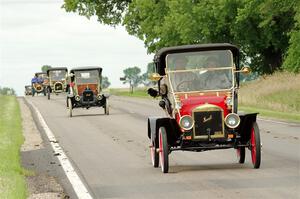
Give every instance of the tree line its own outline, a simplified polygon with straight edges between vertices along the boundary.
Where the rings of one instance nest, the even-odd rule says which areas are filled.
[[[97,16],[99,22],[105,24],[113,26],[120,25],[125,26],[129,34],[135,36],[144,41],[149,53],[154,53],[159,49],[163,47],[188,44],[211,43],[231,43],[240,47],[242,54],[242,60],[245,64],[249,64],[253,70],[261,74],[271,74],[276,71],[281,70],[285,70],[297,73],[300,72],[300,1],[296,0],[216,0],[214,1],[208,0],[112,0],[108,1],[104,0],[93,1],[87,0],[64,0],[63,8],[69,12],[75,12],[86,17]]]

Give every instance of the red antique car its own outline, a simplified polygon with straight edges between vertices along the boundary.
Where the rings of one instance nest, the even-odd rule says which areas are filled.
[[[164,48],[158,51],[154,58],[155,68],[156,72],[151,75],[150,79],[157,81],[158,89],[151,88],[147,91],[153,97],[162,97],[158,105],[166,111],[166,116],[162,117],[148,117],[148,136],[150,140],[151,158],[154,167],[159,167],[159,162],[163,173],[167,173],[169,169],[169,154],[173,151],[179,150],[200,152],[210,150],[234,148],[237,152],[239,163],[244,163],[245,159],[245,148],[248,148],[251,152],[253,167],[259,169],[261,160],[261,146],[259,129],[256,121],[257,113],[242,114],[238,112],[238,99],[239,79],[240,73],[250,73],[249,67],[244,67],[240,69],[239,50],[236,46],[229,44],[204,44],[200,45],[190,45]]]

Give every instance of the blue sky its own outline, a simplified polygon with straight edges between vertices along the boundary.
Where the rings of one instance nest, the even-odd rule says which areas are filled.
[[[146,50],[142,41],[132,36],[128,35],[124,27],[113,27],[102,25],[94,19],[89,20],[74,13],[66,13],[61,7],[64,0],[0,0],[0,86],[7,86],[12,87],[17,91],[18,95],[23,95],[24,85],[29,84],[34,73],[40,71],[41,65],[64,66],[70,68],[78,66],[99,66],[103,67],[103,74],[108,77],[112,84],[111,87],[125,87],[118,79],[123,74],[123,70],[128,67],[139,66],[144,73],[147,63],[152,61],[154,55],[149,55]]]

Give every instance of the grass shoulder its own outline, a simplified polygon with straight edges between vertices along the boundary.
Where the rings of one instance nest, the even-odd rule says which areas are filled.
[[[27,194],[26,184],[24,175],[27,175],[27,171],[22,168],[20,158],[20,148],[24,140],[22,133],[22,127],[20,109],[16,97],[12,96],[0,96],[0,158],[1,162],[0,167],[0,198],[6,198],[19,199],[26,198]]]
[[[120,88],[112,88],[114,89],[110,89],[110,94],[120,96],[134,97],[143,98],[149,98],[150,100],[150,96],[147,93],[147,89],[145,88],[136,88],[132,94],[128,89]]]

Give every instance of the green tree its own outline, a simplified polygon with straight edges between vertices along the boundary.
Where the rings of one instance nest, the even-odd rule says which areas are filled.
[[[104,76],[102,78],[102,88],[104,89],[108,88],[111,84],[109,81],[108,77]]]
[[[298,34],[290,31],[295,31],[295,14],[300,7],[295,0],[217,0],[213,1],[209,0],[195,0],[191,1],[183,0],[155,0],[109,1],[69,0],[65,0],[65,7],[67,11],[77,12],[81,15],[89,17],[93,15],[97,15],[100,22],[105,24],[112,25],[121,24],[125,26],[129,34],[134,35],[143,40],[149,52],[155,52],[162,47],[187,44],[226,42],[237,44],[241,49],[243,61],[248,60],[254,70],[263,73],[271,73],[282,68],[283,59],[289,48],[289,43],[297,45]],[[296,47],[292,47],[289,53],[290,57],[297,51]],[[117,7],[122,4],[124,7]]]
[[[43,72],[47,72],[48,69],[52,67],[49,65],[43,65],[41,68],[42,73]]]
[[[126,68],[127,69],[123,70],[124,76],[123,84],[129,83],[130,87],[130,92],[133,93],[134,86],[135,87],[137,87],[142,81],[142,77],[140,76],[141,70],[139,67],[135,66],[136,67],[132,67]]]
[[[0,87],[0,95],[16,95],[16,93],[14,89],[13,88],[5,87]]]
[[[149,86],[155,82],[150,81],[149,79],[149,75],[154,72],[156,72],[152,69],[154,69],[154,64],[155,63],[151,62],[147,64],[147,70],[142,76],[142,84],[144,84],[144,86]]]
[[[289,49],[288,49],[286,58],[283,65],[285,69],[291,72],[298,73],[300,72],[300,9],[300,3],[299,1],[297,8],[298,6],[297,12],[295,18],[296,22],[296,26],[294,30],[291,33],[290,44]]]

